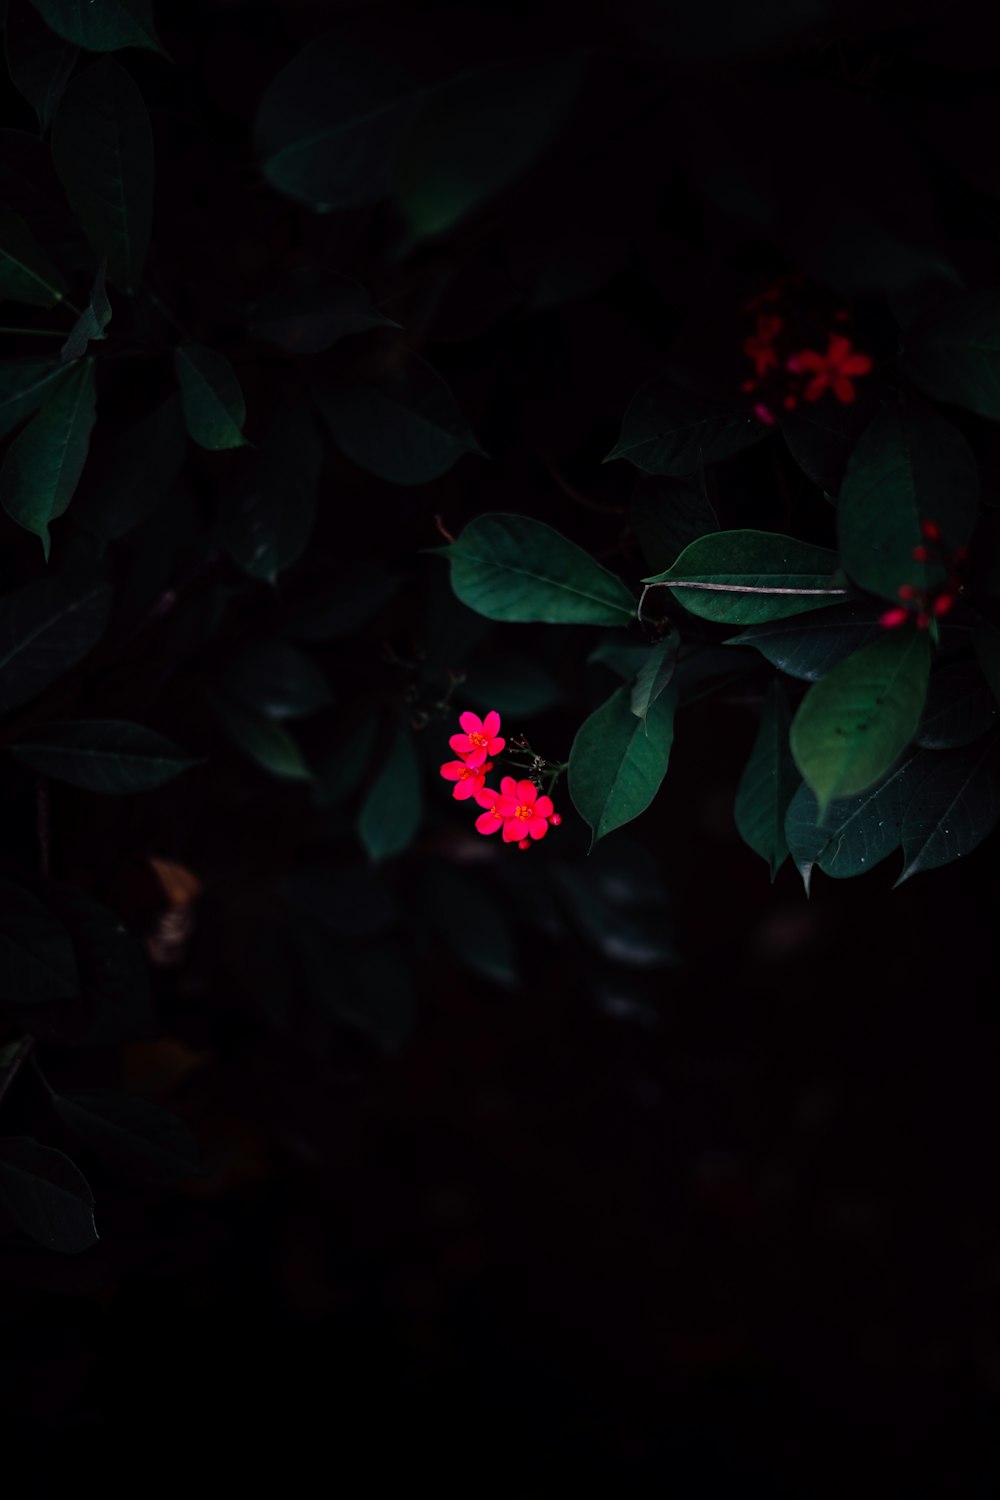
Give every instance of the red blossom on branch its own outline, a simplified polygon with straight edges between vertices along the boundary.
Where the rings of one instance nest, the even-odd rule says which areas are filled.
[[[813,374],[803,393],[805,400],[815,402],[829,389],[841,403],[850,404],[856,399],[853,378],[870,373],[873,364],[869,356],[854,350],[850,339],[838,334],[831,334],[825,355],[809,348],[798,352],[787,361],[787,369],[795,375]]]
[[[497,735],[501,725],[500,715],[494,710],[490,710],[484,719],[469,711],[463,712],[458,720],[464,732],[452,736],[449,741],[450,747],[472,767],[479,767],[491,756],[497,755],[504,749],[506,741]]]

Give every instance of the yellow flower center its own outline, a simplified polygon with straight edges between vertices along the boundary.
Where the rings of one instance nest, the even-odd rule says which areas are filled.
[[[487,747],[489,743],[489,737],[482,733],[476,732],[470,733],[469,738],[472,745],[477,748]]]
[[[527,804],[518,804],[515,809],[515,816],[523,821],[530,821],[534,814],[534,808]]]

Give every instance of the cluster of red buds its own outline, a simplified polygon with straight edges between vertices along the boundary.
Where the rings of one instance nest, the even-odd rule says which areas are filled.
[[[478,832],[486,836],[501,830],[504,843],[516,842],[522,851],[530,848],[532,840],[539,840],[547,834],[549,826],[559,826],[562,821],[549,796],[541,794],[533,781],[502,777],[499,790],[486,786],[486,775],[494,769],[493,755],[499,755],[507,742],[499,735],[500,715],[492,709],[483,719],[468,710],[459,715],[461,732],[451,736],[449,746],[461,758],[442,764],[440,771],[442,778],[455,783],[452,796],[457,800],[473,799],[484,811],[477,817],[475,825]]]
[[[755,315],[755,330],[742,342],[743,353],[753,362],[754,374],[742,382],[742,392],[758,396],[753,409],[759,421],[769,426],[776,422],[775,408],[793,411],[801,400],[812,404],[829,392],[841,403],[850,404],[856,399],[855,379],[872,371],[870,356],[854,349],[851,339],[841,332],[830,331],[825,352],[806,347],[798,348],[789,333],[786,318],[766,305],[778,301],[779,289],[773,288],[749,304],[745,310]],[[835,321],[842,324],[848,320],[847,312],[837,312]]]
[[[924,541],[914,547],[912,555],[916,562],[938,564],[945,568],[947,576],[944,585],[929,590],[905,583],[898,588],[898,597],[906,603],[886,610],[879,617],[879,623],[886,628],[898,628],[913,618],[918,629],[928,629],[933,620],[943,617],[955,606],[962,589],[961,569],[968,557],[968,547],[962,546],[949,550],[945,545],[941,529],[937,523],[928,520],[922,523],[921,531]]]

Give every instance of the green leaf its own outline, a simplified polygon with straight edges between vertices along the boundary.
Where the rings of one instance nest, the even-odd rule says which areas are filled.
[[[27,0],[11,0],[8,10],[5,31],[5,47],[8,70],[13,85],[35,112],[43,135],[48,129],[79,56],[78,48],[55,34],[45,25]]]
[[[68,998],[78,992],[79,980],[73,945],[64,926],[34,894],[8,879],[0,877],[0,996],[25,1007],[32,1007],[54,999]]]
[[[532,655],[509,652],[496,652],[474,662],[462,687],[463,698],[473,706],[487,711],[499,704],[503,705],[505,716],[509,718],[530,718],[548,711],[563,701],[564,694],[559,684],[547,669]]]
[[[829,494],[835,496],[839,494],[850,457],[872,415],[871,404],[859,402],[847,403],[828,399],[809,404],[803,402],[794,412],[783,414],[780,421],[782,435],[795,461],[811,481]]]
[[[632,713],[645,723],[652,707],[672,681],[677,662],[681,637],[673,630],[665,639],[652,647],[637,674],[631,690],[630,707]]]
[[[964,407],[991,420],[1000,420],[1000,291],[991,288],[963,292],[923,317],[906,333],[904,367],[907,374],[932,398]]]
[[[929,520],[939,524],[949,549],[968,542],[978,518],[979,480],[975,458],[964,438],[943,416],[919,402],[886,406],[868,427],[853,454],[841,491],[837,514],[840,556],[843,567],[858,587],[897,603],[899,586],[907,584],[921,589],[943,578],[942,568],[913,560],[913,548],[921,543],[921,521]]]
[[[163,52],[154,28],[151,0],[30,0],[52,31],[80,47],[93,52],[108,52],[131,46]]]
[[[380,612],[393,596],[399,585],[399,578],[375,561],[358,558],[352,561],[350,572],[336,574],[313,587],[303,586],[298,592],[299,601],[284,620],[283,629],[291,638],[308,642],[328,642],[357,631]]]
[[[605,666],[619,678],[626,680],[634,678],[648,662],[650,654],[650,646],[644,642],[624,641],[616,637],[603,639],[587,658],[588,664],[599,664]]]
[[[648,476],[639,481],[632,498],[630,509],[630,520],[647,566],[660,570],[668,568],[691,542],[702,536],[719,530],[718,518],[712,505],[697,483],[664,476]]]
[[[708,620],[743,625],[778,619],[814,610],[826,599],[830,604],[841,603],[848,590],[832,577],[837,566],[836,553],[780,534],[749,530],[714,533],[692,542],[670,568],[643,581],[647,583],[669,583],[677,599],[691,613]]]
[[[211,450],[223,450],[243,446],[246,442],[242,430],[246,415],[244,398],[237,378],[228,360],[216,351],[190,341],[175,349],[174,366],[180,388],[185,418],[189,434],[201,447]]]
[[[786,694],[776,678],[771,684],[764,701],[759,730],[736,793],[734,812],[737,827],[744,842],[768,863],[773,881],[788,852],[785,834],[785,816],[799,781],[789,747],[791,713]]]
[[[465,452],[485,456],[443,377],[421,359],[411,358],[403,365],[392,366],[372,380],[350,384],[322,380],[314,391],[322,414],[337,446],[361,468],[393,483],[404,485],[424,484],[448,472]]]
[[[668,897],[659,880],[657,868],[646,849],[633,844],[626,835],[595,850],[586,862],[551,862],[546,870],[582,941],[615,965],[616,979],[620,974],[620,965],[639,970],[665,966],[677,961],[668,920]],[[532,891],[531,906],[538,906],[538,896]]]
[[[406,729],[400,729],[379,772],[374,780],[362,805],[358,822],[358,830],[361,841],[371,860],[376,862],[402,853],[411,843],[420,825],[423,811],[422,788],[418,764],[410,732]]]
[[[1000,735],[994,734],[985,742],[933,756],[928,770],[914,791],[905,811],[902,833],[904,868],[897,886],[916,874],[951,863],[976,848],[993,830],[1000,819]]]
[[[0,361],[0,438],[4,438],[25,418],[37,410],[56,383],[65,378],[66,370],[54,360],[29,357]]]
[[[0,1205],[22,1232],[49,1250],[75,1255],[90,1248],[98,1239],[94,1218],[94,1199],[86,1180],[69,1158],[59,1151],[41,1145],[31,1137],[14,1137],[0,1140]]]
[[[785,821],[785,834],[791,855],[809,892],[812,868],[816,866],[833,879],[851,878],[869,871],[900,846],[905,810],[915,787],[926,770],[929,758],[926,752],[918,750],[909,752],[887,775],[861,795],[831,802],[820,827],[818,802],[808,785],[802,782],[790,803]]]
[[[165,1185],[180,1181],[200,1172],[200,1154],[197,1142],[186,1125],[171,1113],[148,1101],[107,1089],[82,1089],[52,1095],[51,1102],[55,1112],[71,1132],[99,1157],[124,1176],[148,1183]]]
[[[179,398],[174,393],[147,415],[129,424],[108,442],[102,443],[100,426],[74,508],[74,519],[105,543],[119,539],[147,520],[174,489],[181,472],[187,448],[187,437]]]
[[[916,738],[917,744],[930,749],[960,748],[975,741],[997,723],[1000,708],[977,662],[967,661],[941,666],[931,673],[927,700]]]
[[[326,674],[314,659],[291,645],[277,640],[264,640],[243,649],[220,675],[220,684],[227,695],[237,699],[245,706],[271,720],[290,720],[307,717],[330,705],[333,698]]]
[[[85,352],[90,341],[99,341],[106,338],[106,328],[112,317],[112,310],[107,296],[105,283],[106,261],[102,260],[87,305],[74,325],[60,353],[61,362],[65,363],[79,359]]]
[[[279,778],[296,781],[312,781],[313,774],[293,736],[282,726],[227,699],[218,698],[214,702],[215,709],[234,743],[262,769]]]
[[[564,122],[585,78],[585,66],[581,58],[560,58],[541,61],[499,62],[457,77],[430,93],[414,124],[406,132],[396,166],[397,197],[410,229],[421,238],[446,233],[484,202],[515,182],[547,147]]]
[[[35,242],[27,225],[21,217],[10,209],[0,207],[0,300],[50,308],[62,301],[67,291],[66,281]]]
[[[272,342],[292,353],[308,354],[325,351],[342,338],[377,327],[399,327],[394,322],[377,311],[364,288],[349,278],[322,268],[302,266],[288,270],[273,292],[257,306],[249,326],[252,336]]]
[[[977,661],[990,687],[996,701],[1000,704],[1000,625],[983,615],[977,615],[974,623],[973,643]]]
[[[49,523],[65,512],[75,492],[86,461],[96,414],[95,374],[92,358],[80,362],[61,384],[52,389],[39,412],[8,448],[0,474],[0,504],[16,523],[41,538],[46,560],[50,550]]]
[[[239,474],[224,498],[221,519],[222,542],[235,563],[249,576],[272,582],[301,556],[313,531],[324,455],[322,439],[312,414],[305,405],[291,401],[280,404],[272,415],[257,450],[246,455],[247,473]]]
[[[926,698],[932,649],[926,632],[903,628],[885,634],[884,638],[853,654],[810,688],[797,711],[791,730],[791,749],[800,771],[816,794],[822,817],[831,799],[859,794],[875,783],[891,766],[915,735]]]
[[[43,774],[93,792],[115,795],[127,795],[156,788],[197,763],[168,739],[144,727],[127,722],[106,720],[78,720],[65,722],[48,721],[11,747],[15,758]]]
[[[371,762],[377,739],[378,724],[375,717],[371,716],[361,721],[349,736],[339,740],[333,752],[319,762],[317,774],[318,778],[314,793],[314,800],[318,806],[334,808],[340,805],[357,790]]]
[[[799,679],[815,681],[862,647],[883,636],[884,628],[878,623],[882,607],[859,601],[850,601],[817,611],[798,615],[790,625],[781,619],[753,625],[725,641],[726,645],[753,647],[780,671]]]
[[[486,618],[503,621],[626,626],[635,619],[635,600],[622,581],[594,561],[589,554],[543,523],[521,515],[487,514],[471,520],[454,543],[441,550],[449,559],[453,592],[461,602]]]
[[[277,74],[262,98],[254,130],[264,175],[274,188],[324,213],[375,201],[387,191],[393,161],[424,85],[412,75],[409,66],[374,50],[357,47],[335,31],[310,43]]]
[[[507,989],[515,987],[519,981],[518,966],[510,923],[502,906],[480,880],[434,861],[421,874],[421,892],[426,924],[431,931],[436,932],[470,971],[491,983]]]
[[[124,292],[134,294],[140,287],[151,231],[155,167],[152,131],[142,95],[124,68],[108,56],[77,75],[68,86],[52,129],[52,152],[56,170],[95,254],[106,259],[110,281]]]
[[[630,707],[630,687],[623,685],[582,724],[575,737],[569,758],[568,789],[575,807],[592,831],[593,843],[636,817],[650,805],[666,773],[671,751],[676,694],[672,687],[653,704],[645,721],[637,719]]]
[[[80,582],[57,577],[40,579],[0,599],[0,713],[31,700],[88,654],[103,635],[111,605],[111,589],[102,578]]]
[[[760,440],[769,430],[750,414],[693,393],[669,380],[657,379],[640,388],[627,409],[618,443],[604,462],[624,457],[646,473],[681,476],[695,473],[701,465],[719,462]]]

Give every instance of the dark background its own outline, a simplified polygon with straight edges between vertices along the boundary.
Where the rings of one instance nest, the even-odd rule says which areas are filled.
[[[589,1483],[615,1493],[716,1494],[757,1481],[771,1496],[993,1495],[1000,1483],[1000,1222],[996,1196],[995,845],[893,892],[894,868],[838,884],[817,875],[810,900],[788,866],[774,883],[734,830],[732,797],[755,730],[756,676],[681,710],[669,777],[651,813],[606,846],[628,900],[606,902],[601,933],[546,886],[553,861],[586,872],[586,833],[560,788],[564,825],[526,858],[476,838],[434,771],[454,725],[436,717],[419,732],[428,813],[412,848],[378,875],[395,905],[377,1023],[350,1024],[357,1000],[320,1004],[309,960],[267,937],[278,882],[319,857],[363,881],[352,803],[318,812],[307,789],[275,782],[229,747],[202,706],[235,649],[305,601],[390,572],[397,591],[317,652],[338,703],[302,733],[318,765],[368,713],[384,727],[443,692],[444,671],[511,648],[545,662],[560,685],[561,703],[528,722],[533,743],[562,759],[581,720],[614,682],[586,660],[596,632],[485,626],[448,601],[444,564],[422,553],[481,511],[521,511],[554,524],[634,582],[644,571],[625,514],[636,476],[623,463],[602,468],[628,398],[685,329],[711,351],[740,344],[739,295],[774,270],[829,277],[877,348],[893,299],[927,294],[906,265],[889,293],[838,279],[822,232],[831,183],[877,174],[857,124],[783,114],[774,101],[834,85],[881,108],[905,134],[930,197],[933,241],[976,283],[997,266],[995,33],[972,8],[732,6],[664,6],[502,7],[487,20],[522,28],[542,52],[571,34],[607,62],[594,103],[541,166],[442,243],[408,249],[389,205],[318,217],[278,196],[258,174],[250,130],[260,95],[278,68],[347,6],[160,4],[157,23],[175,62],[126,53],[155,121],[158,187],[148,283],[197,337],[225,351],[240,374],[253,424],[301,375],[246,336],[242,315],[286,267],[312,259],[355,277],[449,382],[491,459],[467,458],[429,487],[403,489],[367,475],[328,447],[318,528],[306,555],[277,590],[246,581],[216,543],[212,521],[228,480],[219,454],[195,455],[167,576],[120,613],[74,704],[167,728],[208,763],[149,797],[110,802],[52,789],[53,869],[111,905],[150,943],[158,1030],[81,1052],[56,1037],[41,1050],[56,1083],[119,1086],[175,1110],[200,1138],[206,1171],[172,1194],[133,1188],[85,1157],[102,1241],[80,1258],[58,1258],[8,1238],[0,1251],[0,1372],[7,1458],[44,1494],[50,1465],[95,1480],[140,1442],[152,1481],[177,1465],[187,1484],[322,1486],[375,1493],[402,1484],[534,1500]],[[721,465],[710,478],[722,522],[823,531],[824,503],[776,443]],[[480,883],[516,931],[517,982],[494,984],[461,961],[425,894],[426,871],[444,866]],[[749,136],[788,189],[768,237],[734,220],[691,101],[734,137]],[[172,964],[157,961],[165,904],[146,863],[150,853],[182,862],[203,884]],[[360,19],[434,52],[451,32],[447,10],[363,6]],[[3,789],[11,868],[34,859],[34,785],[27,774]],[[102,391],[103,410],[122,425],[166,380],[155,358]],[[27,1072],[3,1102],[5,1128],[35,1132],[41,1107]],[[896,229],[924,217],[888,166],[881,195]],[[115,333],[163,342],[148,307],[121,302]],[[160,546],[148,527],[114,554],[120,581]],[[38,563],[5,521],[7,584]],[[335,356],[362,366],[384,347],[375,334]],[[384,941],[334,943],[365,968]],[[577,217],[561,240],[551,222],[561,192]],[[135,632],[168,585],[177,607]],[[10,90],[7,124],[32,129],[28,110]],[[549,304],[536,291],[544,273],[561,288]],[[335,990],[339,957],[323,955]]]

